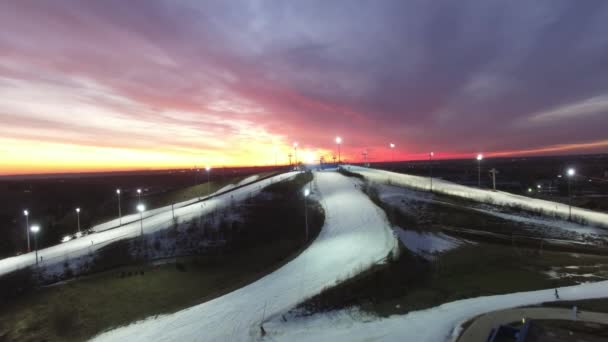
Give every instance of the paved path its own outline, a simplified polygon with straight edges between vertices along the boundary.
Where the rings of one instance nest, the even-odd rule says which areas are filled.
[[[496,327],[502,324],[507,324],[512,322],[519,321],[524,317],[528,319],[573,320],[573,313],[572,309],[555,308],[545,307],[532,307],[530,308],[519,308],[496,311],[481,315],[465,330],[458,340],[460,342],[485,342],[490,333],[492,328]],[[579,310],[577,321],[581,321],[608,324],[608,313],[603,313],[584,311]]]

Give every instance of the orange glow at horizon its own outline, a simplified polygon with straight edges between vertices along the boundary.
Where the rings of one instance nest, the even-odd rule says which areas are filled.
[[[201,152],[200,157],[194,156],[190,152],[181,154],[174,151],[158,151],[128,148],[115,148],[73,145],[58,143],[36,143],[12,139],[0,138],[0,157],[3,161],[0,171],[0,175],[8,175],[50,173],[105,172],[113,171],[154,170],[200,167],[204,165],[219,166],[259,166],[284,165],[289,163],[288,155],[292,154],[292,162],[295,162],[294,150],[291,142],[257,142],[244,146],[236,146],[228,151],[213,151]],[[501,157],[568,153],[583,149],[608,147],[608,140],[582,144],[570,144],[551,146],[535,149],[487,152],[483,151],[485,157]],[[333,148],[319,149],[300,144],[298,148],[298,161],[318,163],[320,156],[330,163],[335,152]],[[433,160],[450,159],[471,159],[479,152],[459,153],[435,151]],[[396,148],[394,161],[427,160],[429,153],[414,153],[400,152]],[[342,157],[345,162],[357,163],[363,161],[362,156],[347,146],[343,146]],[[391,160],[390,148],[378,147],[376,155],[370,162],[386,162]]]

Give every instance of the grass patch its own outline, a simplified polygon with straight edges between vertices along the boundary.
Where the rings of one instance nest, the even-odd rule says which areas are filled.
[[[309,313],[339,309],[351,306],[358,306],[363,310],[383,316],[406,313],[410,311],[424,309],[457,300],[482,296],[542,289],[576,284],[574,278],[551,279],[546,273],[555,269],[576,265],[583,269],[608,262],[608,257],[590,254],[573,254],[549,248],[547,243],[541,251],[538,240],[527,244],[519,240],[515,243],[509,238],[498,243],[490,239],[479,238],[477,245],[466,244],[462,247],[437,255],[431,260],[424,259],[404,250],[397,259],[383,265],[377,265],[353,278],[325,290],[298,307]],[[427,203],[421,206],[410,200],[408,205],[421,209],[413,213],[391,206],[381,200],[374,186],[366,183],[364,189],[374,203],[384,209],[392,225],[423,231],[442,231],[453,234],[447,227],[466,227],[472,230],[504,234],[509,237],[514,232],[523,231],[512,222],[467,208],[460,203]]]
[[[404,252],[399,259],[384,265],[378,265],[356,277],[324,291],[300,306],[310,312],[326,311],[357,305],[363,310],[383,316],[406,313],[410,311],[424,309],[457,300],[482,296],[543,289],[575,284],[569,279],[551,279],[542,273],[556,266],[577,265],[589,265],[608,261],[607,257],[595,256],[577,256],[566,253],[554,252],[545,252],[540,256],[533,250],[520,248],[516,250],[508,246],[489,244],[479,244],[449,251],[432,261],[428,261]]]

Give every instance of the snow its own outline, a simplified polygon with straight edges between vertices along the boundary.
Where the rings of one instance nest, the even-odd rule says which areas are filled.
[[[399,238],[408,249],[414,253],[428,259],[432,259],[434,254],[444,252],[459,247],[463,242],[457,239],[442,233],[423,232],[419,232],[412,230],[405,230],[396,226],[395,232],[396,231]]]
[[[229,191],[237,187],[252,183],[259,179],[259,175],[252,175],[240,181],[236,184],[229,184],[210,194],[199,198],[194,198],[186,201],[175,203],[173,208],[178,208],[191,205],[192,204],[213,196]],[[118,227],[121,223],[124,224],[138,221],[140,218],[139,214],[135,213],[135,214],[126,215],[119,219],[114,219],[95,226],[91,227],[90,231],[98,232]],[[144,212],[144,217],[148,217],[160,213],[171,210],[171,205],[159,208],[158,208]]]
[[[475,210],[481,213],[494,216],[503,219],[519,223],[525,223],[522,228],[533,230],[542,230],[543,235],[547,236],[560,237],[580,241],[592,241],[601,245],[608,241],[608,229],[585,225],[550,216],[536,214],[524,211],[513,212],[510,207],[498,204],[472,203],[467,205],[467,208]],[[377,192],[380,199],[384,202],[392,206],[406,210],[411,213],[415,213],[423,210],[426,203],[434,203],[452,206],[454,204],[441,201],[432,193],[426,191],[374,182],[372,185]]]
[[[275,319],[264,327],[271,333],[272,340],[289,341],[314,341],[318,342],[353,341],[404,341],[431,342],[454,341],[461,329],[460,325],[472,318],[483,313],[526,305],[531,305],[547,302],[555,301],[554,289],[543,290],[481,297],[451,302],[429,309],[411,312],[405,315],[396,315],[385,318],[379,318],[364,314],[356,309],[343,310],[327,314],[319,314],[286,322]],[[562,301],[608,297],[608,281],[604,281],[559,288],[559,295]]]
[[[63,271],[62,264],[66,261],[78,263],[90,259],[95,251],[113,242],[138,236],[140,232],[140,218],[138,214],[123,217],[123,225],[112,229],[107,229],[118,224],[117,219],[93,228],[97,232],[37,251],[42,260],[39,264],[44,267],[46,274]],[[262,188],[275,182],[291,178],[298,172],[288,172],[254,183],[252,183],[228,193],[220,194],[215,197],[202,201],[195,199],[179,203],[174,206],[175,215],[181,222],[190,220],[222,207],[229,206],[232,200],[238,201],[246,199],[259,192]],[[146,235],[169,227],[173,222],[171,206],[168,206],[145,212],[143,216],[143,228]],[[7,273],[35,264],[35,253],[33,252],[0,260],[0,276]]]
[[[259,175],[252,175],[240,181],[237,185],[238,186],[239,186],[250,183],[256,181],[259,177]]]
[[[575,233],[584,236],[586,235],[599,237],[608,235],[608,230],[590,226],[586,226],[572,222],[543,216],[535,216],[525,215],[525,213],[521,213],[517,215],[499,212],[495,210],[488,210],[476,208],[471,208],[477,211],[511,221],[525,223],[537,226],[541,226],[552,229],[559,229],[563,231]]]
[[[276,317],[325,288],[350,277],[376,263],[383,262],[388,253],[396,250],[398,245],[383,211],[374,205],[367,196],[355,188],[357,181],[333,172],[317,172],[314,178],[313,195],[317,191],[326,215],[325,225],[315,241],[297,257],[276,271],[249,285],[221,297],[176,313],[148,319],[126,327],[107,332],[94,339],[98,341],[246,341],[259,337],[259,326],[264,311],[266,317]]]
[[[556,216],[563,218],[567,218],[569,214],[569,205],[539,199],[522,196],[500,191],[493,191],[464,186],[440,179],[433,179],[433,191],[435,192],[468,199],[479,202],[507,206],[517,206],[530,211],[541,211],[547,215]],[[372,181],[384,183],[389,181],[393,184],[423,190],[429,190],[430,186],[429,178],[425,177],[402,174],[381,170],[365,168],[356,166],[345,166],[349,171],[356,172],[362,175]],[[582,218],[589,224],[608,228],[608,214],[584,209],[576,207],[572,207],[572,218]]]

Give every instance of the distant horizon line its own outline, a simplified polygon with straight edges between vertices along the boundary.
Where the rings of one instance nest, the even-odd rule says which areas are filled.
[[[0,179],[19,178],[48,177],[69,176],[92,176],[106,174],[148,173],[149,172],[181,172],[193,170],[195,167],[175,167],[173,168],[145,168],[123,169],[80,171],[66,171],[30,173],[18,173],[0,174]],[[499,153],[496,156],[489,152],[483,159],[531,158],[574,157],[579,157],[602,156],[608,155],[608,152],[600,153],[564,154],[530,155],[525,154],[517,155],[510,155],[506,156]],[[211,166],[215,168],[228,169],[261,168],[286,167],[291,164],[286,163],[280,163],[276,164],[256,165],[231,165]],[[407,162],[429,161],[425,158],[412,159],[373,161],[368,161],[369,164],[377,164]],[[433,160],[455,160],[453,161],[471,159],[466,157],[456,157],[452,154],[451,156],[441,157],[442,156],[433,157]],[[349,164],[361,164],[366,162],[362,160],[353,161],[342,160],[342,163]],[[306,165],[319,165],[318,161],[311,163],[303,163]],[[333,161],[326,161],[326,164],[333,164]],[[204,167],[200,167],[199,170],[204,170]]]

